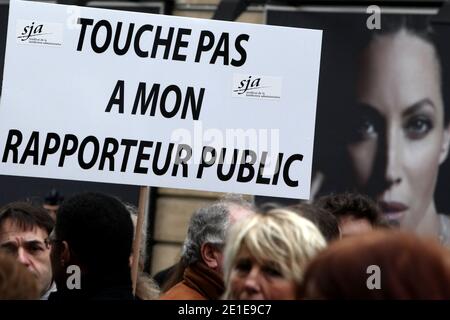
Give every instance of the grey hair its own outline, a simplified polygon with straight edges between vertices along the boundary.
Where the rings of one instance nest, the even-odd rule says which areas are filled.
[[[201,260],[201,246],[205,243],[209,243],[220,246],[224,245],[227,234],[230,224],[230,208],[237,206],[248,210],[253,211],[253,205],[238,195],[226,195],[218,201],[207,207],[198,209],[191,217],[189,224],[186,238],[183,245],[181,256],[182,263],[187,266]]]
[[[246,209],[250,211],[255,211],[255,208],[253,204],[247,200],[240,194],[228,193],[230,194],[226,194],[220,198],[218,203],[220,203],[228,207],[235,206],[237,206]]]

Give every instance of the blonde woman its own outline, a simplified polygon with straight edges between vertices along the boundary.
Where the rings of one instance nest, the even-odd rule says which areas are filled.
[[[282,209],[275,209],[263,214],[257,214],[240,221],[232,229],[226,242],[224,262],[224,277],[226,288],[224,299],[253,300],[291,300],[297,298],[297,292],[301,283],[306,263],[326,246],[326,242],[318,229],[309,221],[290,210]]]

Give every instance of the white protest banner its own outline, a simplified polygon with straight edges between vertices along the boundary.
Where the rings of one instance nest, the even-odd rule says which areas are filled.
[[[0,112],[0,174],[191,189],[298,198],[309,198],[310,188],[315,119],[322,31],[176,17],[87,8],[19,1],[11,1]]]

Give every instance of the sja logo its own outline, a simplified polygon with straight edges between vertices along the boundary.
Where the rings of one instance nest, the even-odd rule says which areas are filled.
[[[249,76],[248,79],[244,80],[241,81],[237,89],[233,91],[240,95],[243,94],[249,90],[254,90],[260,88],[260,86],[261,78],[256,78],[252,79],[252,76]]]
[[[233,81],[233,85],[232,96],[236,97],[255,98],[266,98],[279,99],[281,96],[281,78],[277,77],[258,75],[252,75],[234,74]]]
[[[29,39],[30,37],[34,37],[38,36],[43,35],[43,24],[34,25],[36,24],[33,22],[32,21],[31,25],[28,25],[23,28],[23,32],[18,37],[21,41],[25,41]]]
[[[42,45],[53,46],[61,46],[62,42],[63,26],[59,23],[51,23],[34,21],[26,20],[18,20],[17,22],[16,31],[17,43],[22,44]]]

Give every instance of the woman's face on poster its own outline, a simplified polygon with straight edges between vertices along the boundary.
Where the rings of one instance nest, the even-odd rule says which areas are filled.
[[[386,218],[410,229],[415,229],[423,216],[429,212],[435,210],[433,198],[439,166],[447,157],[448,135],[444,126],[444,109],[440,81],[440,68],[434,47],[428,42],[405,30],[396,33],[379,36],[372,41],[362,54],[357,90],[357,106],[351,114],[353,120],[350,125],[351,139],[347,149],[354,168],[356,181],[361,190],[367,192],[378,200]]]

